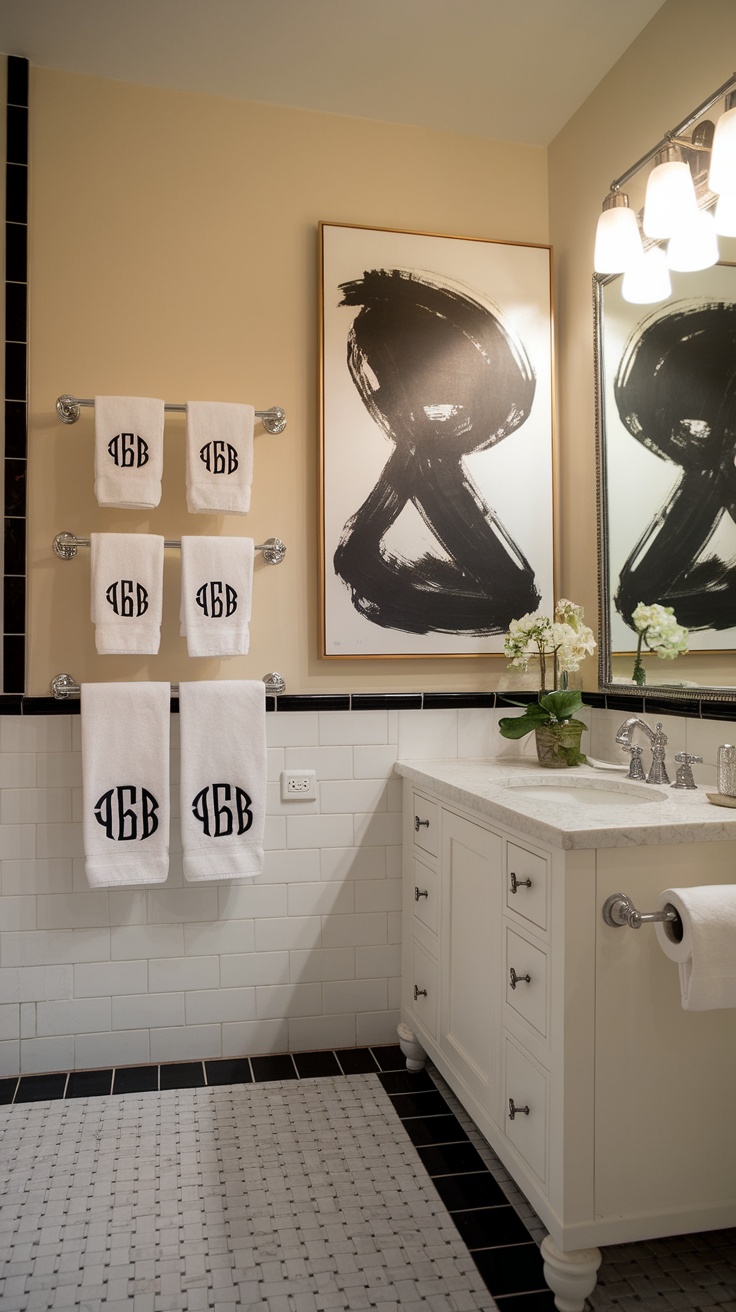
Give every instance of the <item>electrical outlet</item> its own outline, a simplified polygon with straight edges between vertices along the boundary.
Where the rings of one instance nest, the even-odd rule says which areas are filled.
[[[281,772],[280,778],[281,788],[281,799],[285,801],[296,800],[316,800],[316,775],[314,770],[291,770]]]

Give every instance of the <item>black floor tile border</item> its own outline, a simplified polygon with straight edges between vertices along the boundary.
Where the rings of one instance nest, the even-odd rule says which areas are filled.
[[[130,1094],[198,1087],[369,1074],[376,1074],[430,1178],[489,1290],[506,1312],[543,1312],[553,1307],[552,1296],[543,1280],[539,1283],[542,1261],[538,1247],[427,1071],[408,1072],[398,1043],[354,1048],[158,1064],[16,1077],[0,1080],[0,1105],[110,1094]]]

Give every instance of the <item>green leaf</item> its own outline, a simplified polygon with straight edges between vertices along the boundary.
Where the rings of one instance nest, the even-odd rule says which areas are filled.
[[[550,714],[543,706],[537,702],[527,705],[524,714],[518,717],[504,717],[499,722],[499,730],[502,736],[509,739],[518,739],[526,735],[539,726],[550,722]]]
[[[539,700],[540,704],[549,714],[551,718],[559,722],[571,719],[575,712],[579,711],[583,705],[581,694],[577,691],[565,690],[559,690],[541,696]]]

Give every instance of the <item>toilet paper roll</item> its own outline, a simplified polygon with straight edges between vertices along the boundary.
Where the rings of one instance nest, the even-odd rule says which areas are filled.
[[[704,1010],[736,1007],[736,885],[712,885],[665,890],[660,894],[658,907],[663,910],[669,903],[678,913],[682,926],[682,938],[678,940],[675,926],[670,922],[658,922],[655,926],[656,936],[661,949],[670,960],[678,964],[682,1005],[686,1010]]]

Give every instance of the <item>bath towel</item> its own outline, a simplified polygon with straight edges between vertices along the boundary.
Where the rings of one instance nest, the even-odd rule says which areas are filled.
[[[263,871],[266,781],[265,685],[260,681],[180,682],[181,794],[181,826],[184,878],[191,882],[258,876]]]
[[[181,540],[182,582],[180,619],[182,636],[186,636],[189,657],[223,657],[247,654],[249,647],[249,624],[251,611],[254,547],[253,539],[237,537],[228,538],[183,536]]]
[[[164,538],[146,534],[91,534],[91,617],[95,627],[96,648],[99,654],[155,654],[159,651],[162,611]]]
[[[253,460],[254,407],[250,405],[219,402],[192,402],[186,404],[187,447],[186,458],[187,507],[191,513],[246,513],[250,507]]]
[[[83,833],[86,876],[91,887],[115,887],[161,883],[167,879],[169,860],[169,751],[170,685],[166,683],[93,683],[81,685],[81,715],[83,795]]]
[[[736,884],[730,885],[712,885],[667,889],[659,897],[659,909],[671,904],[678,913],[683,928],[682,938],[678,941],[670,922],[656,922],[655,929],[660,946],[669,959],[678,963],[682,1008],[688,1010],[710,1010],[736,1007]]]
[[[135,508],[151,508],[159,505],[162,488],[164,412],[164,401],[153,398],[98,396],[95,400],[95,446],[94,450],[95,494],[99,505]]]

